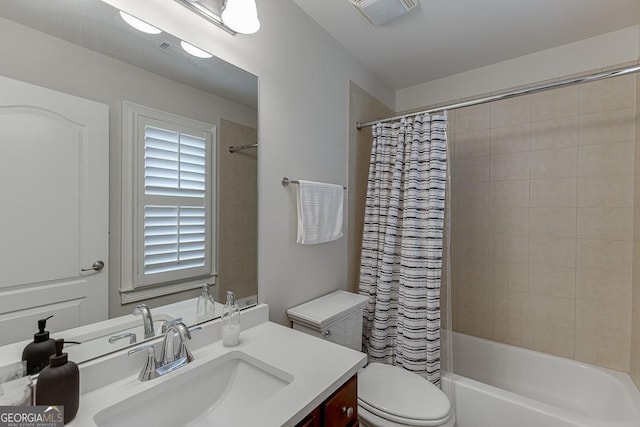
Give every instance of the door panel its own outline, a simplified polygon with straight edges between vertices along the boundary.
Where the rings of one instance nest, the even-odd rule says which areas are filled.
[[[55,314],[48,324],[48,330],[55,331],[107,319],[108,257],[108,106],[51,90],[0,77],[0,196],[4,207],[0,212],[1,234],[0,249],[0,344],[14,341],[11,334],[27,339],[34,333],[37,318]],[[100,271],[82,271],[101,259],[107,267]]]

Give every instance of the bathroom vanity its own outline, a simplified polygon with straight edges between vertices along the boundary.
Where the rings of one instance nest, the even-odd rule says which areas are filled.
[[[323,426],[332,427],[349,427],[358,425],[357,410],[357,376],[353,376],[335,392],[301,421],[295,427],[319,427]]]
[[[80,408],[76,417],[68,426],[97,426],[101,427],[118,426],[151,425],[162,427],[213,425],[236,426],[357,426],[357,371],[366,364],[366,356],[362,353],[313,337],[268,321],[268,307],[263,304],[243,311],[241,318],[242,331],[239,346],[226,348],[222,345],[220,319],[203,324],[201,329],[193,332],[188,345],[194,356],[193,361],[175,371],[157,378],[142,382],[137,378],[146,356],[141,352],[130,356],[124,351],[81,365],[80,377],[81,387]],[[156,354],[160,354],[159,343],[155,343]]]

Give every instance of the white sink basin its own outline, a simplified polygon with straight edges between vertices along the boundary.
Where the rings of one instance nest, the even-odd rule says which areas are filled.
[[[233,351],[191,369],[189,365],[167,375],[144,383],[150,387],[129,398],[104,409],[94,416],[94,422],[101,427],[131,427],[147,426],[162,427],[228,425],[240,414],[268,400],[294,380],[292,375],[252,357],[241,351]]]

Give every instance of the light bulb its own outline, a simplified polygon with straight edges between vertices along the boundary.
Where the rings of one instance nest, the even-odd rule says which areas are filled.
[[[221,17],[224,24],[231,29],[238,33],[245,34],[252,34],[258,31],[260,27],[260,22],[258,18],[255,0],[227,0],[226,5],[222,12]]]
[[[161,30],[145,22],[122,11],[119,11],[120,15],[125,22],[136,29],[143,32],[150,34],[158,34],[162,32]]]

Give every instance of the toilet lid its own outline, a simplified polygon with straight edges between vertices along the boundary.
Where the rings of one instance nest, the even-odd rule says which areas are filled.
[[[447,419],[450,415],[451,406],[447,396],[437,387],[427,380],[416,374],[399,367],[378,363],[371,363],[358,373],[358,398],[370,408],[377,411],[377,415],[384,417],[385,413],[398,417],[416,420],[436,420]]]

